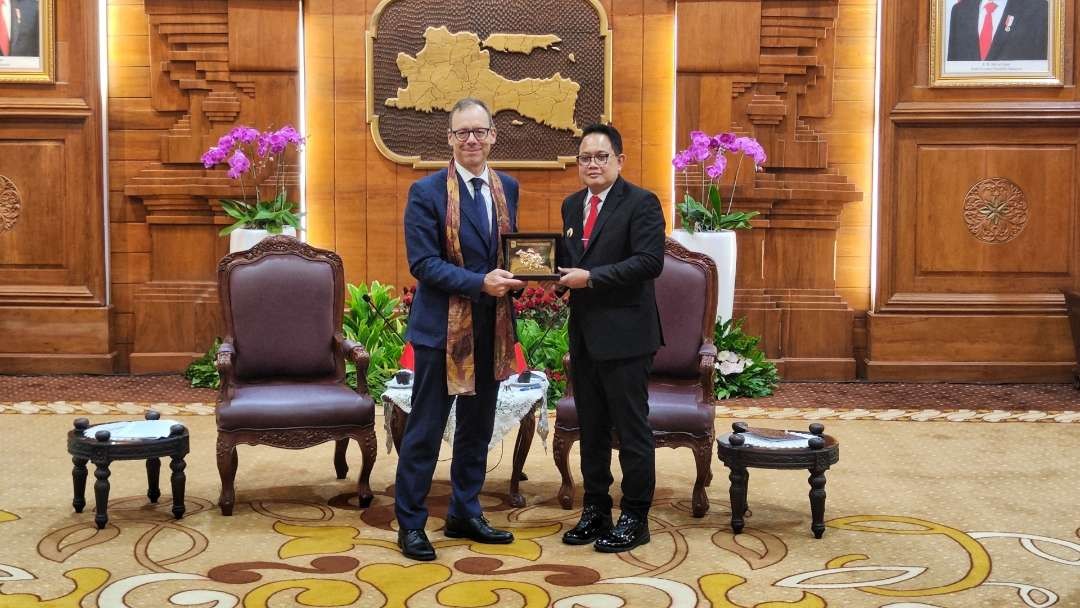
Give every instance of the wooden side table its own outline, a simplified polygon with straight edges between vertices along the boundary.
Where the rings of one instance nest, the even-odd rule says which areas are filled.
[[[171,484],[173,499],[172,514],[179,520],[185,512],[184,499],[186,477],[184,473],[186,466],[184,458],[189,453],[189,432],[182,424],[171,425],[168,437],[146,436],[114,438],[109,430],[103,428],[93,433],[93,437],[86,437],[85,431],[92,428],[86,417],[74,420],[74,430],[68,432],[67,450],[72,456],[73,467],[72,471],[74,494],[72,504],[76,512],[81,513],[85,505],[85,485],[88,474],[87,463],[92,461],[96,467],[94,488],[96,504],[95,524],[98,529],[104,528],[108,521],[107,509],[110,486],[109,480],[111,463],[116,460],[145,460],[148,483],[147,495],[151,503],[157,503],[160,496],[159,482],[160,458],[170,456]],[[146,421],[158,421],[161,414],[151,410],[146,413]],[[135,429],[140,425],[140,421],[134,421]]]
[[[820,539],[825,531],[824,523],[826,471],[839,460],[839,442],[834,438],[824,434],[824,425],[816,423],[809,425],[809,433],[749,427],[744,421],[732,424],[733,432],[717,438],[718,457],[730,470],[731,527],[737,535],[744,528],[744,516],[747,510],[748,467],[775,469],[808,469],[810,473],[809,482],[811,489],[809,493],[812,518],[811,530],[816,538]]]

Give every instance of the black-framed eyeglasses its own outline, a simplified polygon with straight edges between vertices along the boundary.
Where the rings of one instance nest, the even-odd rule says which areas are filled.
[[[600,153],[593,155],[580,155],[576,156],[577,165],[587,166],[595,162],[597,166],[603,167],[607,165],[612,156],[611,154],[605,153]]]
[[[457,141],[462,142],[468,141],[470,135],[474,136],[479,141],[485,140],[493,130],[492,128],[475,128],[471,129],[460,129],[451,131]]]

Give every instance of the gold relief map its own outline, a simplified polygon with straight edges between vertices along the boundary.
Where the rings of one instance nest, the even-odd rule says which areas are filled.
[[[421,167],[441,167],[450,156],[444,137],[448,112],[459,98],[478,97],[492,108],[499,144],[492,149],[492,164],[505,167],[560,167],[572,162],[583,125],[610,120],[610,34],[605,13],[596,0],[560,0],[541,15],[525,0],[512,0],[488,3],[434,3],[427,0],[386,0],[375,10],[368,35],[368,121],[376,144],[383,154],[396,162]]]

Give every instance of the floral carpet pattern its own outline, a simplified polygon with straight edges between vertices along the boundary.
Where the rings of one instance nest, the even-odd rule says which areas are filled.
[[[168,494],[155,505],[146,500],[145,469],[139,462],[114,463],[108,526],[94,528],[92,491],[84,514],[71,509],[71,462],[62,445],[75,416],[89,416],[94,424],[142,416],[144,404],[5,403],[0,425],[6,465],[0,471],[0,608],[27,607],[266,606],[477,607],[481,606],[791,608],[860,607],[927,608],[1080,606],[1080,447],[1075,412],[1051,414],[1025,422],[1006,411],[998,418],[941,412],[877,418],[812,410],[764,413],[752,424],[777,428],[804,428],[809,420],[826,420],[827,432],[841,441],[841,461],[828,472],[825,537],[816,541],[810,533],[806,472],[751,470],[747,527],[739,536],[730,532],[726,469],[714,457],[710,512],[697,520],[689,514],[694,461],[688,450],[658,450],[657,498],[650,514],[652,542],[629,553],[609,555],[561,544],[560,535],[577,521],[579,510],[561,510],[554,497],[559,483],[549,448],[535,442],[526,465],[526,508],[512,508],[506,491],[513,437],[490,453],[488,481],[482,499],[491,522],[514,530],[515,543],[487,546],[441,534],[449,497],[448,462],[440,462],[430,498],[428,532],[440,559],[422,564],[402,558],[397,548],[393,503],[395,455],[380,454],[371,481],[377,495],[371,507],[360,509],[353,494],[360,450],[350,448],[351,479],[334,479],[332,443],[300,451],[240,447],[236,515],[224,518],[216,508],[215,427],[209,412],[179,404],[155,408],[189,427],[192,441],[187,470],[186,515],[174,521]],[[735,409],[716,421],[721,432],[737,417]]]

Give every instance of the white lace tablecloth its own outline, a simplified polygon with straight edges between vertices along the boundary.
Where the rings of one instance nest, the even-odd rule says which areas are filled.
[[[538,419],[537,431],[546,452],[546,441],[549,431],[546,397],[549,383],[546,377],[540,372],[532,371],[531,383],[516,383],[517,373],[501,383],[497,399],[494,426],[489,449],[499,444],[507,433],[519,426],[522,419],[535,405]],[[412,384],[403,385],[398,384],[395,377],[391,377],[383,394],[384,418],[387,453],[391,452],[393,445],[390,425],[392,408],[395,404],[405,413],[411,412]],[[443,438],[448,443],[452,444],[456,425],[456,398],[450,412]]]

